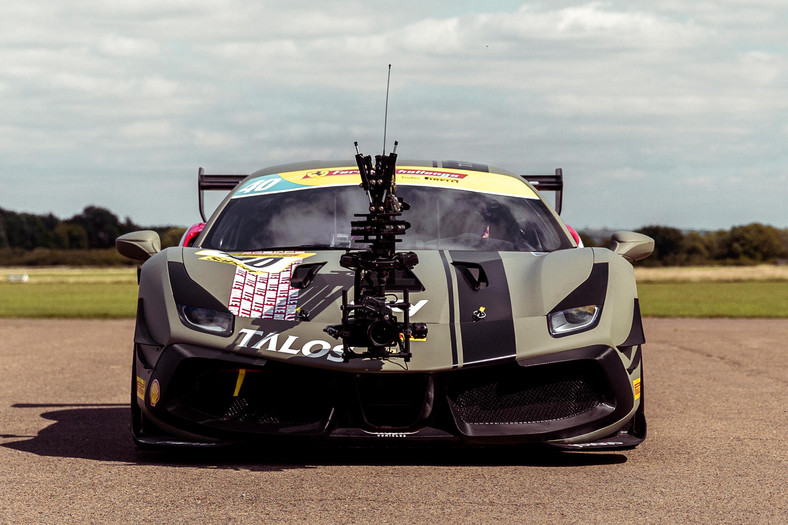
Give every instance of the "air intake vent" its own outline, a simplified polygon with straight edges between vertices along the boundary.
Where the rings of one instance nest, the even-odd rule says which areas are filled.
[[[433,398],[432,389],[432,382],[429,376],[421,374],[394,375],[382,374],[359,374],[357,381],[358,393],[365,421],[373,427],[385,429],[404,429],[417,424],[427,414],[422,413],[433,404],[427,400]]]
[[[168,398],[175,400],[168,408],[169,412],[178,417],[219,429],[231,430],[237,428],[254,432],[257,425],[260,432],[270,432],[282,427],[302,426],[324,428],[332,411],[332,398],[327,394],[333,392],[333,385],[324,374],[312,369],[289,366],[272,362],[261,368],[247,368],[242,370],[235,364],[199,359],[188,359],[179,367],[169,389]]]
[[[476,373],[458,375],[449,388],[448,400],[456,416],[466,424],[475,425],[502,425],[547,422],[569,418],[592,410],[604,402],[597,386],[597,381],[589,371],[573,365],[549,365],[532,369],[513,366],[506,369],[496,368],[497,374],[490,374],[488,370],[480,370]]]

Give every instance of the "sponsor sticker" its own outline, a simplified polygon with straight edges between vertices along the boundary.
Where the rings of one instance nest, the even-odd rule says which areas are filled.
[[[234,276],[228,306],[229,311],[239,317],[285,320],[295,321],[298,296],[298,289],[290,287],[290,283],[292,268],[292,263],[279,272],[258,273],[249,271],[241,267],[237,267]],[[299,263],[302,259],[295,259],[294,263]]]
[[[414,166],[401,166],[396,169],[397,183],[403,185],[438,186],[474,191],[536,199],[536,194],[526,185],[516,178],[502,174],[450,168],[434,168]],[[358,185],[360,181],[358,168],[354,166],[344,166],[317,169],[293,171],[276,174],[264,175],[248,181],[233,194],[232,199],[259,195],[301,190],[316,186],[337,186]]]
[[[139,399],[144,401],[145,393],[146,381],[142,378],[138,376],[136,378],[136,394]]]
[[[295,321],[298,297],[298,289],[291,287],[290,282],[293,268],[302,262],[304,258],[311,257],[315,253],[297,252],[256,252],[228,253],[215,250],[202,250],[197,253],[201,260],[208,260],[236,265],[236,269],[231,287],[228,308],[232,314],[241,317]]]
[[[150,386],[149,399],[150,406],[154,408],[160,399],[160,386],[158,380],[154,379]]]
[[[639,378],[633,381],[634,398],[637,400],[641,397],[641,379]]]

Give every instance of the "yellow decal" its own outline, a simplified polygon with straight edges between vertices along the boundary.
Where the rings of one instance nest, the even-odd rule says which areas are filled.
[[[634,398],[637,400],[641,397],[641,379],[639,378],[633,381]]]
[[[411,334],[410,337],[410,341],[424,342],[427,341],[426,336],[422,338],[418,338]],[[405,341],[405,337],[404,333],[400,332],[399,335],[399,340],[404,342]]]
[[[255,274],[280,273],[294,263],[300,262],[301,260],[315,255],[315,253],[295,252],[248,252],[232,253],[224,252],[217,250],[207,249],[196,252],[200,259],[209,261],[226,263],[235,265]]]
[[[160,398],[160,386],[158,380],[154,380],[151,385],[149,395],[149,400],[151,407],[155,407],[158,402]]]
[[[246,371],[247,370],[242,368],[238,370],[238,375],[234,392],[233,397],[238,397],[245,377]]]
[[[396,170],[396,184],[422,186],[443,187],[537,199],[538,198],[531,188],[517,178],[503,174],[448,168],[436,168],[416,166],[398,166]],[[277,175],[289,183],[300,186],[335,186],[360,184],[361,180],[357,167],[352,166],[304,170],[281,173]]]
[[[138,398],[144,401],[145,393],[146,381],[142,378],[138,376],[136,378],[136,394]]]

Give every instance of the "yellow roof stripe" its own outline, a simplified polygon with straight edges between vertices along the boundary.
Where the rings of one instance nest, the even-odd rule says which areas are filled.
[[[411,185],[452,188],[469,191],[475,191],[532,198],[538,198],[536,194],[523,182],[513,177],[501,174],[449,168],[438,168],[418,166],[397,166],[396,180],[399,185]],[[343,166],[339,167],[295,171],[280,173],[281,178],[291,183],[306,186],[327,186],[361,184],[357,166]]]

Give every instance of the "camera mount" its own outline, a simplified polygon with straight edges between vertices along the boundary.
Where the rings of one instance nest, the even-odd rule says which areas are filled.
[[[371,157],[360,154],[357,142],[355,158],[361,178],[361,185],[368,197],[369,213],[354,215],[364,220],[351,221],[351,234],[357,242],[370,244],[367,250],[348,251],[340,257],[340,266],[354,271],[354,288],[353,303],[348,302],[348,289],[342,291],[342,324],[326,326],[324,331],[336,339],[342,339],[344,362],[357,358],[402,358],[407,362],[411,359],[410,338],[423,339],[427,334],[427,326],[423,323],[410,323],[409,293],[413,291],[423,291],[424,287],[411,270],[419,263],[415,252],[396,252],[396,244],[411,225],[399,217],[411,207],[395,194],[397,189],[395,179],[397,141],[393,150],[389,155],[376,155],[374,168]],[[395,309],[403,313],[402,323],[396,318]],[[363,353],[356,353],[355,348],[367,348]],[[401,302],[393,293],[402,292]]]

